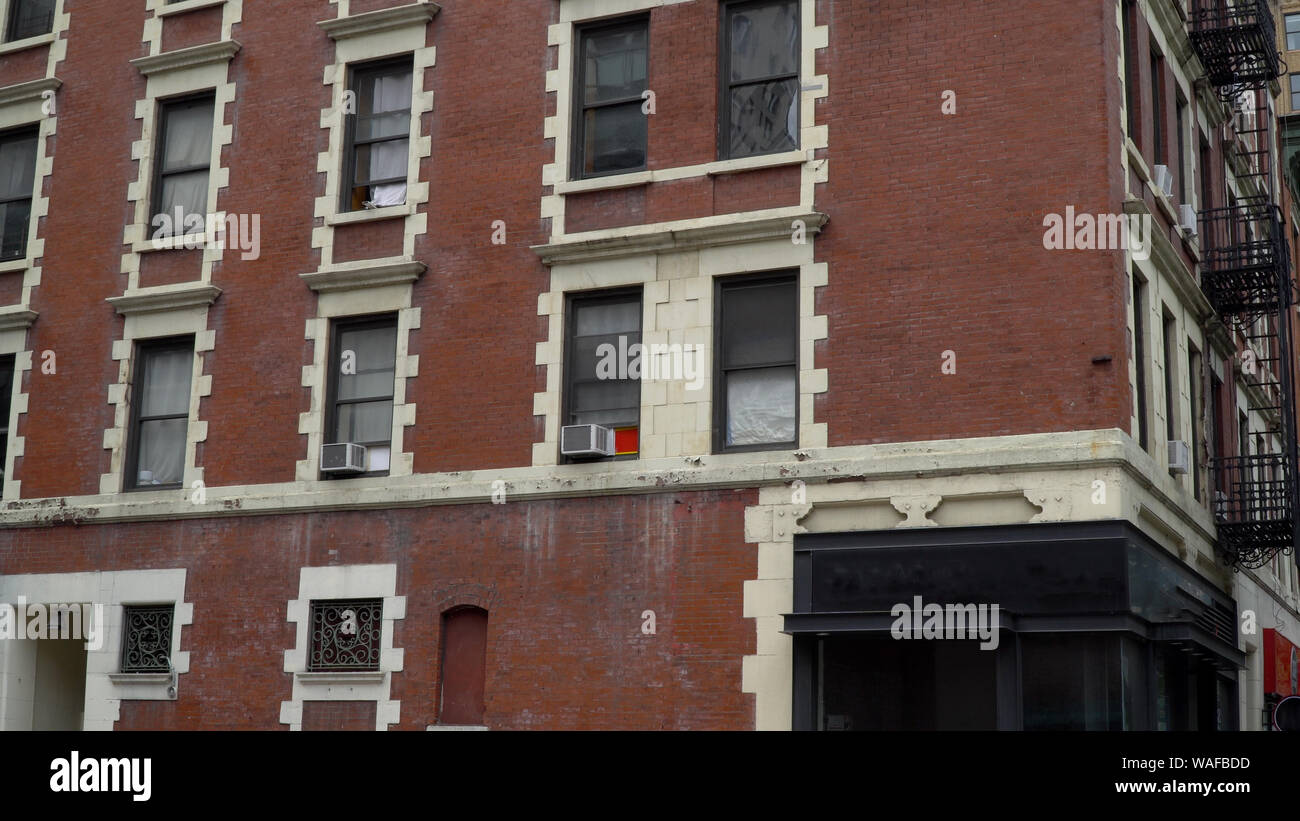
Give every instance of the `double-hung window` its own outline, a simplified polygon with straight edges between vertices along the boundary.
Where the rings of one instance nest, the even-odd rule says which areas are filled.
[[[771,449],[797,446],[798,434],[797,404],[798,400],[798,277],[793,272],[755,276],[730,277],[717,281],[715,300],[715,452]]]
[[[578,56],[576,61],[574,147],[573,158],[574,178],[581,178],[639,170],[646,167],[647,143],[647,118],[643,112],[644,94],[647,90],[648,18],[640,18],[582,28],[578,33]]]
[[[133,420],[128,458],[127,489],[162,489],[181,487],[184,476],[187,430],[191,392],[191,378],[194,356],[194,340],[192,336],[139,342],[136,354],[137,369],[133,392]]]
[[[1286,14],[1284,17],[1286,36],[1286,51],[1295,51],[1300,50],[1300,14]]]
[[[0,499],[3,495],[3,491],[9,434],[9,426],[10,410],[15,372],[15,355],[0,356]]]
[[[202,233],[208,209],[209,185],[214,119],[214,94],[207,94],[164,103],[161,107],[153,205],[151,221],[156,238]]]
[[[615,430],[615,455],[633,455],[639,452],[639,420],[641,400],[641,369],[647,365],[647,357],[641,354],[642,293],[638,290],[576,295],[569,298],[565,403],[565,425],[600,425]]]
[[[800,52],[800,27],[798,0],[757,0],[727,4],[724,11],[720,148],[722,158],[737,158],[793,150],[799,148]]]
[[[6,41],[16,41],[47,34],[52,31],[55,8],[55,0],[10,0],[6,34]]]
[[[408,178],[412,99],[413,59],[408,57],[359,66],[352,70],[349,98],[356,109],[349,116],[344,174],[347,182],[342,188],[341,211],[349,211],[401,205],[406,202]]]
[[[334,324],[326,444],[349,443],[366,446],[366,471],[372,473],[388,471],[390,463],[396,359],[397,324],[393,315],[339,321]]]
[[[0,261],[23,259],[26,255],[34,187],[35,166],[38,134],[35,128],[26,128],[0,134]]]

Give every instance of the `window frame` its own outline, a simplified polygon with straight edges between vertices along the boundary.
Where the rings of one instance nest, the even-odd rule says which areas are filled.
[[[384,596],[356,597],[314,598],[308,601],[307,615],[308,621],[305,672],[309,674],[365,673],[383,672],[384,650]],[[366,651],[367,655],[373,655],[375,660],[364,665],[322,665],[312,663],[318,647],[315,636],[315,625],[318,611],[325,608],[346,608],[350,605],[359,608],[363,606],[375,608],[376,616],[372,623],[373,647],[368,647]]]
[[[733,157],[730,148],[731,121],[730,94],[733,87],[770,83],[793,78],[796,82],[794,105],[796,117],[796,146],[785,151],[801,151],[803,122],[801,106],[802,94],[803,18],[801,0],[726,0],[719,6],[720,12],[719,29],[721,42],[718,64],[718,111],[717,156],[719,161],[766,156],[783,152],[779,151],[762,152]],[[794,74],[780,74],[733,84],[730,79],[731,55],[731,34],[730,17],[736,9],[774,5],[785,2],[794,7],[796,22],[796,35],[795,52],[798,65]]]
[[[572,358],[574,350],[575,312],[575,303],[617,303],[635,297],[638,304],[638,343],[643,345],[641,360],[642,370],[648,365],[644,348],[645,319],[644,315],[645,301],[644,288],[640,285],[632,287],[619,287],[566,293],[563,333],[563,371],[561,383],[561,406],[560,411],[561,429],[572,424],[572,401],[575,391],[572,379],[574,373]],[[562,457],[562,464],[608,461],[626,461],[640,458],[643,436],[641,401],[644,391],[638,390],[637,421],[638,449],[636,453],[621,454],[593,459],[578,459],[571,457]],[[635,381],[643,387],[644,369],[641,378]]]
[[[646,115],[644,159],[640,166],[610,171],[586,173],[585,169],[586,151],[585,115],[588,110],[636,104],[640,111],[645,102],[644,91],[636,97],[599,102],[591,105],[586,104],[584,91],[586,75],[585,47],[586,39],[594,34],[606,34],[623,29],[643,28],[645,32],[646,66],[646,90],[649,90],[650,58],[650,18],[648,12],[598,20],[575,25],[571,101],[571,113],[570,180],[594,179],[648,170],[649,119]]]
[[[358,110],[346,115],[343,136],[343,152],[338,204],[338,213],[359,213],[369,209],[352,207],[352,191],[360,186],[355,183],[357,146],[405,140],[408,144],[406,173],[400,180],[406,187],[405,204],[410,205],[410,189],[412,184],[409,158],[412,141],[411,124],[415,117],[414,88],[415,61],[413,52],[402,55],[391,56],[348,64],[345,87],[345,92],[353,92]],[[380,74],[397,67],[405,67],[412,76],[412,96],[406,109],[408,123],[406,135],[367,139],[357,143],[357,120],[362,116],[359,111],[359,81],[367,75]],[[398,178],[367,180],[365,187],[399,183]]]
[[[1294,34],[1300,39],[1300,13],[1284,13],[1283,18],[1284,40],[1287,51],[1295,51],[1300,50],[1300,44],[1292,48],[1291,39],[1291,35]],[[1291,31],[1290,25],[1293,20],[1298,24],[1295,32]]]
[[[145,417],[140,413],[146,372],[145,359],[147,354],[162,351],[183,350],[195,356],[195,336],[183,335],[136,340],[133,354],[134,372],[131,382],[130,415],[128,431],[128,446],[123,485],[124,492],[142,492],[179,489],[184,487],[184,478],[178,483],[151,485],[139,485],[138,464],[142,430],[144,422],[183,418],[186,422],[186,442],[188,442],[189,401],[184,413]],[[195,370],[192,362],[190,374],[190,392],[192,395]]]
[[[338,420],[338,408],[340,404],[358,404],[375,402],[385,398],[379,396],[348,400],[338,400],[339,377],[341,366],[341,354],[340,337],[344,331],[364,330],[391,326],[400,334],[399,315],[395,312],[383,312],[375,314],[337,317],[330,319],[329,344],[327,355],[325,428],[322,432],[322,445],[339,444],[333,441]],[[348,475],[321,474],[325,479],[337,480],[386,476],[390,474],[394,449],[393,438],[390,425],[388,444],[390,451],[390,468],[379,471],[369,471]],[[388,399],[395,411],[397,369],[396,347],[394,353],[394,379]],[[353,442],[368,448],[381,446],[379,442]]]
[[[18,13],[26,0],[8,0],[7,7],[7,17],[4,23],[4,43],[11,43],[49,35],[53,32],[54,20],[57,10],[57,0],[52,0],[49,15],[49,26],[46,30],[31,34],[26,34],[20,37],[15,36],[18,19]]]
[[[17,354],[2,354],[0,358],[0,373],[7,372],[9,376],[9,385],[8,396],[0,390],[0,499],[4,498],[4,487],[6,475],[5,468],[8,452],[10,428],[10,412],[15,391],[18,374],[16,366]]]
[[[172,672],[175,668],[171,650],[175,638],[176,622],[176,602],[163,602],[155,604],[122,604],[122,633],[118,656],[119,664],[118,673],[130,675],[146,675]],[[131,616],[133,612],[153,612],[162,613],[165,609],[169,614],[165,644],[166,648],[165,654],[168,664],[166,668],[146,666],[136,666],[128,669],[127,653],[131,638]]]
[[[797,267],[755,273],[714,277],[712,344],[713,342],[712,452],[716,454],[754,452],[795,449],[799,447],[801,425],[800,406],[800,339],[799,292],[800,272]],[[795,286],[795,296],[789,308],[793,315],[795,334],[793,355],[790,361],[782,360],[748,365],[742,368],[724,369],[723,333],[724,329],[724,291],[775,283],[788,282]],[[795,375],[794,439],[784,442],[729,446],[725,444],[727,415],[726,374],[733,370],[754,370],[775,367],[792,367]]]
[[[160,213],[164,177],[206,170],[208,174],[208,186],[210,195],[213,163],[211,156],[211,145],[215,144],[217,121],[216,94],[215,88],[170,98],[160,99],[157,105],[158,119],[155,144],[158,148],[154,153],[150,200],[149,226],[153,226],[153,221]],[[208,101],[212,108],[212,140],[207,163],[164,171],[168,120],[168,112],[189,105]],[[167,239],[188,236],[185,226],[173,226],[173,232]],[[210,200],[204,204],[205,231],[211,204]]]
[[[27,229],[23,235],[21,253],[15,256],[4,256],[0,248],[0,262],[12,262],[27,259],[31,229],[31,210],[34,203],[36,188],[39,178],[35,171],[40,148],[40,129],[38,124],[26,124],[0,132],[0,144],[32,138],[36,140],[36,146],[32,156],[33,184],[25,196],[6,197],[0,196],[0,205],[7,205],[11,203],[26,201],[28,205],[28,220]],[[4,225],[0,224],[0,233]]]

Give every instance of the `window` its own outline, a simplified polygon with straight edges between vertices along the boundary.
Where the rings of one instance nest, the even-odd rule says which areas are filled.
[[[191,375],[194,357],[192,336],[139,343],[136,354],[137,369],[133,392],[133,425],[131,429],[131,446],[128,457],[127,489],[158,489],[182,486],[186,447],[186,438],[191,392]]]
[[[52,31],[55,6],[55,0],[10,0],[10,16],[7,28],[7,41],[15,41],[50,33]]]
[[[1132,35],[1133,27],[1132,19],[1136,13],[1136,3],[1132,0],[1125,0],[1122,21],[1124,83],[1125,89],[1127,135],[1136,142],[1138,138],[1135,122],[1136,104],[1134,93],[1136,89],[1135,46]]]
[[[797,0],[763,0],[759,2],[734,2],[725,7],[721,113],[721,157],[738,158],[797,149],[799,145],[800,52],[800,24]]]
[[[158,238],[202,233],[208,209],[209,185],[214,116],[214,95],[207,94],[162,104],[159,117],[158,150],[151,222],[155,229],[154,237]]]
[[[397,325],[394,315],[335,322],[331,357],[330,404],[326,444],[351,443],[366,446],[366,472],[388,471],[391,451],[393,403],[395,386]]]
[[[344,174],[348,182],[343,188],[341,210],[346,211],[401,205],[406,202],[411,122],[413,64],[411,56],[400,60],[360,66],[353,69],[349,90],[354,95],[355,113],[349,116]]]
[[[1164,117],[1163,86],[1163,60],[1152,43],[1150,61],[1153,134],[1153,150],[1154,164],[1160,165],[1167,164],[1163,117]]]
[[[439,724],[480,726],[484,723],[485,703],[485,667],[488,612],[476,607],[463,607],[444,613],[442,620],[442,640],[441,695],[438,716]]]
[[[1176,99],[1176,117],[1177,187],[1178,199],[1179,203],[1188,203],[1186,180],[1189,172],[1187,165],[1187,149],[1185,135],[1185,123],[1188,105],[1180,94]]]
[[[1286,46],[1287,51],[1291,51],[1300,50],[1300,14],[1285,14]]]
[[[597,176],[642,169],[646,166],[647,138],[647,119],[642,110],[644,93],[647,89],[648,19],[640,19],[584,28],[579,31],[578,57],[576,61],[574,170],[577,178]]]
[[[1149,445],[1147,411],[1147,373],[1145,327],[1145,313],[1146,309],[1145,284],[1133,274],[1134,348],[1136,378],[1138,441],[1141,448],[1147,450]]]
[[[1290,93],[1290,104],[1292,112],[1300,113],[1300,74],[1289,74]]]
[[[797,276],[784,274],[719,279],[715,299],[715,451],[761,450],[797,445],[798,319]]]
[[[1178,376],[1176,372],[1176,353],[1177,339],[1175,318],[1164,308],[1162,312],[1163,326],[1163,361],[1165,396],[1166,440],[1171,441],[1180,440],[1178,413]]]
[[[311,605],[310,646],[308,661],[308,672],[363,672],[379,670],[382,626],[382,599],[349,599],[345,600],[312,600]]]
[[[3,492],[9,433],[10,412],[13,386],[15,375],[15,355],[0,356],[0,498],[4,497]]]
[[[172,668],[170,659],[174,604],[157,606],[124,606],[123,623],[123,638],[121,650],[121,672],[128,673],[169,672]]]
[[[565,406],[566,425],[596,424],[615,429],[615,455],[630,456],[639,452],[639,417],[641,401],[641,369],[647,361],[640,353],[642,318],[642,296],[639,290],[571,296],[568,304]]]
[[[0,134],[0,261],[23,259],[26,255],[33,195],[38,134],[34,127]]]
[[[1203,426],[1205,422],[1205,415],[1203,391],[1204,379],[1202,354],[1189,340],[1188,363],[1191,409],[1192,431],[1191,456],[1189,468],[1193,478],[1194,495],[1198,501],[1203,501],[1202,494],[1203,483],[1200,468],[1204,443]]]

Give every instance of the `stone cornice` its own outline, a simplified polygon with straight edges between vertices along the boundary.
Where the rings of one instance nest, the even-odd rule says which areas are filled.
[[[828,220],[827,215],[819,212],[764,217],[757,219],[737,219],[723,223],[674,228],[669,225],[659,229],[610,235],[600,231],[598,236],[584,239],[584,234],[571,235],[572,239],[545,245],[533,246],[533,250],[546,265],[582,262],[652,253],[674,252],[702,248],[791,237],[794,222],[803,221],[807,235],[817,235]]]
[[[142,75],[148,76],[157,73],[187,69],[214,63],[229,62],[241,48],[241,44],[234,40],[225,40],[217,42],[176,50],[134,59],[129,62],[138,69]]]
[[[440,10],[440,6],[430,2],[418,2],[407,5],[378,10],[361,14],[319,21],[317,25],[332,39],[337,40],[373,34],[410,26],[427,24]]]
[[[37,317],[38,313],[22,306],[12,306],[0,310],[0,332],[23,329],[30,327]]]
[[[118,314],[127,315],[186,309],[211,305],[221,293],[221,289],[209,284],[199,283],[184,283],[177,285],[168,285],[136,290],[107,300],[116,310]]]
[[[424,263],[407,258],[389,260],[370,264],[337,266],[298,275],[308,287],[319,293],[411,283],[418,279],[428,267]]]
[[[43,78],[0,88],[0,105],[7,105],[39,100],[43,99],[43,94],[47,91],[56,91],[62,86],[62,81],[57,78]]]

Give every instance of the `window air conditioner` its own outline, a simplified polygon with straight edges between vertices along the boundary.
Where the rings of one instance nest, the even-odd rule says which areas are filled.
[[[1179,207],[1179,224],[1188,234],[1193,235],[1198,233],[1196,209],[1191,205],[1182,203]]]
[[[1153,175],[1153,181],[1156,187],[1160,189],[1166,196],[1171,196],[1173,186],[1172,177],[1172,173],[1167,165],[1155,165]]]
[[[1190,449],[1187,442],[1178,440],[1168,442],[1168,451],[1169,469],[1171,473],[1185,474],[1189,471],[1190,457]]]
[[[594,457],[613,456],[615,452],[615,433],[613,429],[597,425],[573,425],[563,427],[561,431],[561,455],[569,457]]]
[[[329,474],[347,474],[364,473],[366,469],[366,450],[364,446],[352,443],[323,444],[321,455],[321,472]]]

